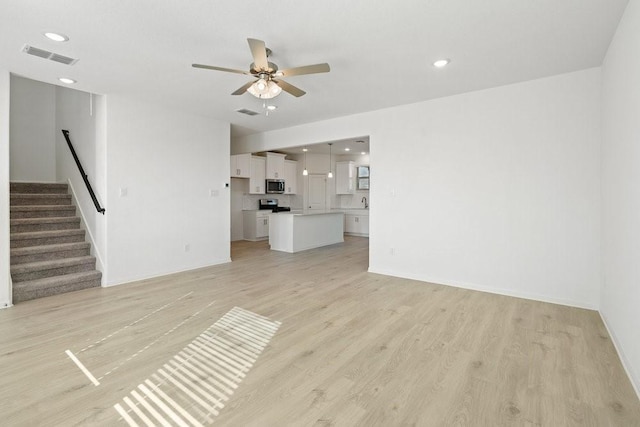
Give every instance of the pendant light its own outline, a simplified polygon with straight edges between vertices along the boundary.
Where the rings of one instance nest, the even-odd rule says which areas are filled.
[[[328,178],[333,178],[333,174],[331,168],[331,149],[332,143],[328,143],[329,147],[329,167]]]
[[[304,155],[304,165],[303,176],[308,176],[307,163],[307,153],[308,149],[306,148],[303,149]]]

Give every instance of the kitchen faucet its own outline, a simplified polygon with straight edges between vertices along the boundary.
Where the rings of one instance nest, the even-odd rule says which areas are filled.
[[[365,205],[364,208],[367,209],[369,207],[368,204],[366,196],[365,196],[361,199],[361,203],[362,201]]]

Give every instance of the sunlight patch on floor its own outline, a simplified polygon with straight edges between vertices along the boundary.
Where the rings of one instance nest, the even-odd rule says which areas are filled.
[[[141,383],[118,403],[114,407],[124,421],[131,426],[145,425],[149,426],[160,425],[200,426],[211,423],[237,388],[278,329],[281,323],[238,307],[234,307],[160,368],[149,378]]]

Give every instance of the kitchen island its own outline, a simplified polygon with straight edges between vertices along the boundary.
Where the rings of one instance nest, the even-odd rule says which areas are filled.
[[[282,251],[292,253],[342,242],[344,241],[344,213],[333,211],[305,211],[301,213],[291,212],[282,212],[269,214],[269,243],[272,250]]]

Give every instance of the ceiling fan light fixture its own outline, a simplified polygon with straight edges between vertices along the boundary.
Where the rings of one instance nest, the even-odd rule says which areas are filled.
[[[251,94],[256,97],[262,99],[270,99],[276,97],[283,91],[276,83],[271,80],[261,78],[254,83],[246,90]]]

